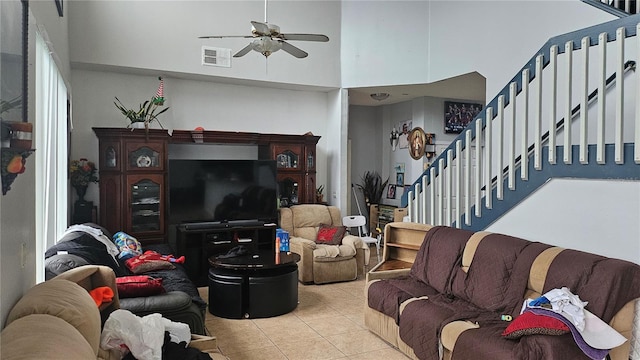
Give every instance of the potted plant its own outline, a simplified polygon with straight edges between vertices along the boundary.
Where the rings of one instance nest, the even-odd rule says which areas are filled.
[[[355,185],[360,188],[364,196],[366,205],[368,210],[372,204],[379,204],[383,194],[388,182],[388,179],[383,182],[380,174],[375,171],[367,171],[361,178],[361,183]]]
[[[144,127],[147,132],[149,128],[149,124],[155,120],[164,129],[158,118],[158,116],[167,111],[169,107],[159,110],[159,107],[163,106],[165,101],[164,94],[164,85],[162,77],[157,78],[160,82],[158,89],[155,96],[141,104],[137,110],[126,108],[119,99],[115,96],[116,102],[113,103],[130,122],[128,126],[129,128]]]
[[[97,170],[95,164],[82,157],[80,160],[72,160],[69,165],[69,177],[71,185],[75,188],[79,198],[79,201],[83,202],[89,183],[98,183],[98,178],[96,174]]]
[[[137,110],[126,108],[116,96],[114,103],[115,105],[130,123],[127,127],[133,128],[141,126],[148,130],[149,124],[155,120],[162,128],[164,128],[157,117],[167,111],[170,107],[167,107],[159,111],[159,107],[163,105],[154,98],[146,101],[140,104]]]

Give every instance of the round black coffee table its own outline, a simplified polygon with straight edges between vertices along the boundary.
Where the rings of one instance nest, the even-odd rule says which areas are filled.
[[[273,317],[287,313],[295,309],[298,302],[298,273],[297,262],[301,260],[299,255],[295,253],[280,253],[277,260],[274,251],[262,250],[257,253],[228,258],[210,257],[208,262],[211,266],[209,273],[209,312],[215,316],[232,319]]]

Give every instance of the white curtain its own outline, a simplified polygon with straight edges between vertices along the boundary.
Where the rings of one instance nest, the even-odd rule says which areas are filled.
[[[36,74],[35,81],[36,93],[35,97],[36,109],[35,132],[36,164],[36,253],[38,257],[36,264],[36,281],[44,281],[44,253],[63,233],[67,227],[67,188],[67,99],[67,87],[44,40],[38,31],[36,33]]]

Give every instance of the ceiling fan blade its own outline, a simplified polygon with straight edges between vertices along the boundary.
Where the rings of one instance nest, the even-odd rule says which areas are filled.
[[[282,46],[282,50],[292,55],[297,58],[304,58],[308,56],[308,53],[284,41],[280,41],[280,42]]]
[[[328,42],[329,38],[325,35],[319,34],[280,34],[279,33],[278,38],[285,40],[292,40],[307,41]]]
[[[241,57],[245,55],[250,52],[253,48],[253,43],[249,43],[248,45],[232,56],[235,57]]]
[[[254,29],[256,34],[254,36],[256,35],[261,36],[270,36],[271,32],[267,23],[255,21],[251,21],[251,23]]]
[[[219,38],[253,38],[253,36],[249,35],[213,35],[209,36],[203,36],[197,37],[200,39]]]

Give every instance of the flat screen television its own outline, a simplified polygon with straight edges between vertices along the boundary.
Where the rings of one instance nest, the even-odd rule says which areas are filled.
[[[276,164],[275,160],[191,160],[169,159],[169,224],[200,223],[221,223],[251,221],[258,221],[268,223],[277,223],[277,193]]]

